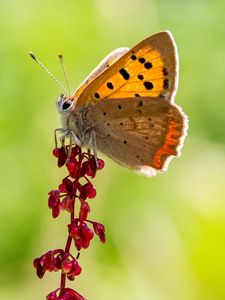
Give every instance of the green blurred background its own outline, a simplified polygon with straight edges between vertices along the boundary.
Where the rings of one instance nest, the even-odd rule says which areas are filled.
[[[176,102],[181,105],[189,117],[190,127],[181,158],[173,160],[167,172],[152,179],[145,178],[132,173],[106,159],[105,169],[95,179],[98,195],[92,202],[92,218],[106,224],[108,242],[103,246],[96,238],[88,250],[82,252],[80,262],[84,271],[71,285],[90,300],[112,299],[127,300],[147,299],[152,300],[225,300],[225,115],[224,77],[225,51],[225,1],[196,1],[104,0],[32,1],[0,0],[0,7],[0,67],[0,81],[1,101],[0,118],[1,134],[0,141],[1,191],[0,214],[0,299],[44,299],[46,294],[59,286],[59,273],[48,274],[41,280],[36,278],[32,265],[33,258],[53,248],[64,247],[67,231],[68,215],[64,214],[54,221],[47,206],[47,192],[56,187],[64,172],[56,168],[56,162],[51,154],[54,144],[52,130],[60,125],[55,103],[60,90],[55,84],[27,55],[31,49],[59,80],[65,81],[56,55],[63,52],[73,90],[109,51],[122,46],[132,46],[153,33],[167,29],[173,33],[178,46],[180,61],[180,80]]]

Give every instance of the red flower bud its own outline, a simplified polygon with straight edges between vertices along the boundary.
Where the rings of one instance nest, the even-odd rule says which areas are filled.
[[[98,159],[97,162],[97,169],[100,170],[104,168],[104,161],[100,159]]]
[[[40,262],[40,258],[36,258],[33,262],[34,268],[35,266],[37,276],[41,279],[44,275],[46,271],[44,267],[42,266]]]
[[[90,159],[82,164],[82,170],[81,172],[84,176],[86,173],[86,175],[91,177],[93,178],[95,177],[97,168],[95,159],[96,158],[92,157]]]
[[[51,293],[47,295],[46,300],[57,300],[58,299],[56,291],[55,291],[51,292]]]
[[[52,216],[53,218],[57,218],[59,216],[60,212],[60,208],[61,207],[57,206],[53,208],[52,211]]]
[[[87,217],[90,211],[90,207],[88,203],[84,201],[82,201],[80,209],[79,216],[80,220],[82,221],[86,220]]]
[[[71,281],[74,281],[75,280],[75,276],[73,275],[68,275],[67,273],[67,279]]]
[[[65,209],[70,212],[74,211],[73,210],[73,205],[74,203],[72,199],[69,198],[71,197],[65,196],[67,197],[63,198],[62,202],[60,204],[60,208],[61,210],[65,210]]]
[[[75,291],[69,288],[65,288],[61,293],[59,300],[88,300],[86,299],[81,295]]]
[[[55,261],[52,251],[49,251],[40,258],[40,263],[43,267],[44,269],[49,271],[53,271],[55,266]]]
[[[67,161],[66,166],[69,172],[71,177],[74,178],[76,178],[77,173],[78,163],[75,158],[72,157]]]
[[[71,157],[76,157],[79,153],[80,155],[80,148],[78,146],[74,146],[73,148],[72,146]]]
[[[58,167],[62,167],[65,163],[67,159],[67,150],[66,152],[65,147],[60,147],[62,148],[58,148],[58,157],[57,155],[58,159]]]
[[[71,261],[67,258],[68,259],[65,259],[62,263],[62,272],[66,274],[71,272],[73,266],[73,262]]]
[[[53,151],[53,155],[58,158],[59,156],[59,148],[54,148]]]
[[[94,232],[99,236],[101,242],[104,243],[105,243],[106,239],[105,233],[105,229],[104,225],[96,222],[94,222],[93,225]]]
[[[48,203],[49,208],[52,208],[58,205],[59,203],[59,197],[60,193],[59,190],[53,190],[48,193],[49,194]]]
[[[76,239],[79,239],[79,227],[77,221],[77,219],[74,219],[72,223],[68,225],[69,235]]]
[[[86,200],[88,198],[94,198],[96,195],[96,191],[92,184],[89,182],[88,182],[84,185],[79,187],[80,193],[80,197],[82,200]]]
[[[80,274],[82,270],[81,266],[79,264],[76,259],[73,259],[71,263],[72,265],[70,272],[68,272],[68,276],[72,276],[70,275],[76,276],[80,275]]]

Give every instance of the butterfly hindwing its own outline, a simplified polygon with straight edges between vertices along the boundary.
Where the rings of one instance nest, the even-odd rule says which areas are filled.
[[[168,32],[160,32],[144,40],[122,56],[111,66],[94,79],[79,95],[75,93],[73,97],[79,107],[85,103],[94,103],[98,101],[114,98],[150,97],[158,97],[173,101],[173,97],[176,91],[178,67],[176,47],[171,34]]]
[[[91,108],[87,117],[96,132],[96,137],[97,149],[121,164],[136,171],[153,175],[157,170],[166,170],[168,158],[178,155],[185,132],[185,119],[184,114],[179,107],[163,99],[153,98],[149,102],[149,98],[144,97],[142,98],[137,97],[130,99],[112,99],[105,101],[100,101]]]

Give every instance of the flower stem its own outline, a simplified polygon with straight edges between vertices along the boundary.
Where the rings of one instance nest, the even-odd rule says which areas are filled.
[[[70,253],[70,248],[72,240],[72,238],[69,234],[65,248],[65,256],[68,256]],[[65,289],[66,281],[66,273],[65,275],[62,271],[61,274],[61,279],[60,288],[61,292]],[[77,170],[78,174],[80,173],[81,163],[82,165],[83,156],[81,152],[79,155],[78,166]],[[75,215],[75,198],[74,196],[73,207],[71,214],[71,224],[74,219]],[[75,181],[75,184],[78,183],[79,179],[80,179],[79,175],[78,175]],[[77,193],[77,189],[75,192],[75,196]]]

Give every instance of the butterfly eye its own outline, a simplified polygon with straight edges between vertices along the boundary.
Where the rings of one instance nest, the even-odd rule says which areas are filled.
[[[73,102],[71,100],[68,100],[64,101],[62,106],[62,110],[65,111],[71,107]]]

